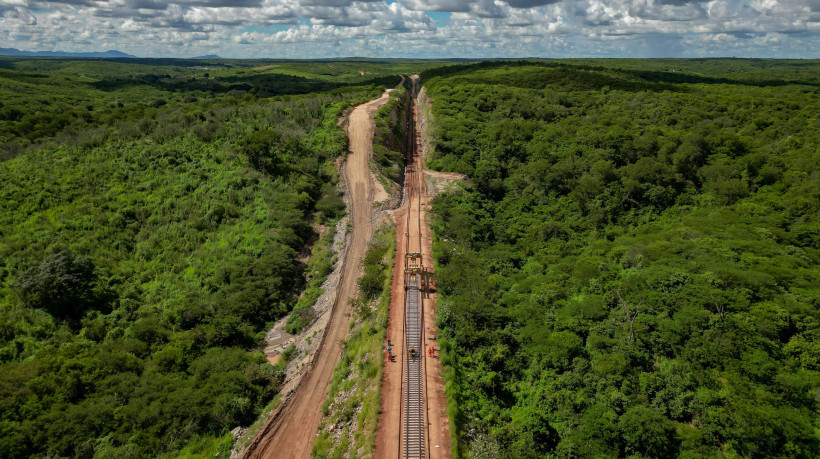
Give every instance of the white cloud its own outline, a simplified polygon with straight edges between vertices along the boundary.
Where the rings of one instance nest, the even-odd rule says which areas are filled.
[[[336,55],[397,56],[462,56],[479,57],[604,55],[621,56],[682,56],[717,55],[817,57],[820,46],[820,0],[406,0],[389,3],[383,0],[67,0],[42,1],[0,0],[0,40],[8,47],[86,51],[113,48],[139,55],[175,55],[215,53],[228,57],[322,57]],[[438,25],[425,11],[450,12],[449,19]]]

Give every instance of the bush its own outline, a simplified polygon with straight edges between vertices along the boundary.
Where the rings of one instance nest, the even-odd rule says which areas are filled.
[[[38,266],[30,268],[17,277],[13,285],[18,291],[23,301],[27,306],[46,309],[55,316],[61,318],[78,318],[95,299],[95,286],[97,279],[93,263],[87,258],[76,256],[66,251],[61,251],[46,257]]]

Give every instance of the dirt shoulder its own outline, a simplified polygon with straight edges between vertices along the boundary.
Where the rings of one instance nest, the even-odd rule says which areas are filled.
[[[373,117],[380,106],[387,102],[389,95],[387,91],[380,98],[358,106],[351,112],[347,128],[350,145],[350,152],[343,166],[352,230],[344,257],[341,279],[330,312],[327,324],[322,331],[321,343],[313,354],[305,358],[302,364],[304,373],[295,390],[288,394],[283,394],[284,400],[274,412],[243,454],[244,458],[309,458],[322,416],[321,406],[326,397],[334,368],[339,358],[342,342],[346,336],[348,328],[349,302],[356,294],[357,280],[361,272],[361,260],[365,253],[372,230],[372,205],[375,189],[369,163],[372,153],[372,140],[374,128]]]
[[[394,213],[396,248],[386,338],[392,342],[396,355],[395,363],[384,361],[381,394],[381,408],[375,443],[375,458],[399,457],[401,453],[404,353],[404,258],[406,253],[422,251],[423,265],[429,269],[433,267],[432,256],[432,236],[427,215],[430,198],[426,191],[426,172],[423,168],[423,145],[419,120],[419,108],[417,102],[414,106],[414,126],[411,130],[414,154],[407,168],[405,178],[405,198],[401,206]],[[446,412],[446,398],[444,392],[443,370],[438,356],[428,356],[428,349],[437,347],[435,340],[430,340],[427,336],[436,336],[435,320],[436,314],[435,293],[429,293],[423,298],[425,355],[425,403],[427,427],[425,434],[430,458],[451,458],[449,422]],[[417,94],[418,77],[413,76],[413,97]]]
[[[386,335],[386,339],[393,344],[393,351],[395,355],[395,361],[388,363],[386,358],[382,373],[380,410],[373,457],[380,458],[392,458],[400,456],[400,444],[399,439],[401,418],[402,386],[404,354],[404,326],[403,307],[405,298],[404,283],[404,258],[407,251],[407,205],[403,204],[393,215],[395,222],[395,249]]]

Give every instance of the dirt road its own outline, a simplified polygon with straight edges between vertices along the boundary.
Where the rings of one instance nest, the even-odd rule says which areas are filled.
[[[356,294],[358,278],[361,272],[361,262],[371,236],[371,216],[374,185],[369,165],[372,154],[372,141],[374,129],[373,115],[388,100],[389,90],[380,98],[358,106],[352,112],[349,119],[348,133],[350,144],[350,151],[344,167],[344,173],[351,209],[352,232],[349,245],[345,253],[345,264],[336,300],[333,305],[331,318],[309,373],[304,378],[293,396],[281,404],[244,453],[244,458],[309,458],[322,416],[320,409],[326,397],[334,368],[339,359],[341,351],[340,343],[346,338],[348,327],[349,300]]]
[[[396,362],[384,363],[381,393],[381,407],[374,454],[375,458],[390,458],[401,457],[402,450],[400,442],[402,429],[404,350],[402,344],[404,340],[404,259],[407,252],[422,252],[424,266],[431,271],[433,264],[431,256],[432,242],[426,210],[429,205],[429,196],[425,193],[423,178],[423,162],[418,148],[420,144],[415,127],[418,123],[418,107],[413,103],[413,123],[409,132],[412,156],[408,161],[405,179],[405,198],[403,204],[394,214],[396,241],[396,251],[391,289],[391,298],[386,336],[393,344],[396,351]],[[424,331],[425,347],[422,351],[424,356],[426,428],[425,435],[429,458],[451,458],[448,418],[446,414],[446,402],[441,364],[437,357],[428,356],[428,349],[435,346],[435,341],[426,339],[429,334],[435,335],[435,294],[428,294],[423,301],[424,322],[426,327]],[[414,76],[411,81],[413,99],[417,95],[418,77]]]

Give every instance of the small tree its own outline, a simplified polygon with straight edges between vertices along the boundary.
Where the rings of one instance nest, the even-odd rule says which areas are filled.
[[[619,428],[624,444],[626,455],[640,454],[649,457],[675,457],[678,443],[673,423],[664,416],[648,407],[641,405],[637,405],[628,409],[621,417],[619,421]]]
[[[275,131],[269,129],[254,132],[240,142],[238,151],[248,157],[250,162],[256,169],[269,172],[273,172],[279,168],[281,160],[278,152],[278,148],[282,142],[282,135]]]
[[[634,327],[635,321],[640,312],[640,308],[643,304],[643,300],[635,306],[630,305],[621,295],[619,289],[616,293],[619,299],[620,305],[625,314],[625,319],[629,326],[629,343],[631,344],[635,342],[635,329]]]
[[[22,273],[12,285],[19,293],[24,303],[29,307],[42,308],[47,310],[56,317],[66,318],[77,317],[83,312],[95,296],[94,289],[97,278],[94,265],[88,258],[76,256],[66,251],[61,251],[46,257],[40,265],[31,268]]]

